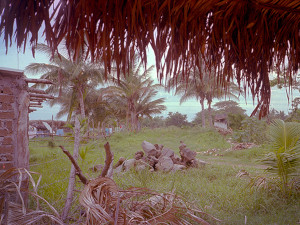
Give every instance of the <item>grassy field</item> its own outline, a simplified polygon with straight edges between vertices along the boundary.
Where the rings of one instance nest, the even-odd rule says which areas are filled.
[[[137,134],[129,133],[116,133],[106,140],[95,140],[95,148],[89,150],[84,161],[79,160],[79,164],[82,168],[85,174],[92,178],[99,174],[88,169],[96,164],[103,164],[105,156],[103,145],[108,140],[115,155],[115,162],[121,157],[133,158],[135,151],[142,150],[141,145],[144,140],[154,143],[162,144],[178,153],[180,139],[191,149],[199,152],[197,157],[209,163],[204,168],[194,169],[172,173],[149,172],[145,171],[139,172],[133,171],[113,176],[120,188],[137,187],[144,187],[163,192],[169,192],[173,191],[206,212],[222,220],[221,224],[296,224],[300,222],[300,205],[299,194],[293,194],[287,198],[278,191],[271,191],[249,188],[249,179],[236,177],[237,173],[242,169],[246,170],[252,177],[261,176],[268,176],[259,160],[268,150],[268,146],[264,145],[250,149],[231,151],[231,144],[227,141],[228,137],[224,137],[213,130],[197,128],[181,128],[170,127],[165,129],[144,130]],[[55,147],[48,147],[49,138],[31,140],[30,145],[30,170],[42,174],[42,179],[38,193],[45,198],[60,212],[64,204],[70,167],[70,162],[57,146],[63,145],[72,152],[72,143],[62,138],[54,139]],[[79,215],[80,207],[75,197],[75,202],[71,216]],[[217,149],[220,156],[200,154],[210,149]],[[81,190],[82,186],[78,181],[77,194]]]

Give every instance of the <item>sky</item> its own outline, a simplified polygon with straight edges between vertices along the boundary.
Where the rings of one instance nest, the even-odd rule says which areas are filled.
[[[48,60],[46,56],[40,53],[36,52],[35,59],[32,55],[31,48],[27,47],[24,54],[23,49],[18,52],[17,48],[14,45],[9,48],[7,54],[3,40],[0,40],[0,67],[24,70],[26,66],[32,63],[48,63]],[[197,112],[201,111],[200,103],[192,99],[187,101],[180,105],[179,102],[180,96],[174,96],[170,93],[164,92],[159,92],[157,97],[159,98],[164,96],[166,100],[165,105],[167,106],[167,110],[161,114],[166,117],[169,112],[178,112],[187,115],[189,121],[193,120]],[[291,106],[291,100],[289,104],[285,89],[272,88],[271,95],[271,100],[270,109],[274,108],[279,111],[283,111],[287,114]],[[59,110],[59,106],[58,105],[51,107],[46,103],[43,103],[43,108],[39,109],[36,111],[29,114],[29,119],[32,120],[48,120],[52,119],[52,115],[56,119],[56,115]],[[251,96],[247,98],[247,102],[242,96],[238,101],[241,107],[245,109],[249,116],[256,106],[252,100]],[[148,58],[149,66],[155,65],[154,54],[150,52]],[[157,81],[156,74],[156,70],[154,68],[152,75],[153,79]],[[294,92],[290,99],[292,99],[295,97],[299,97],[299,92]],[[25,74],[31,78],[40,78],[29,74]],[[220,100],[214,99],[213,104]],[[66,117],[63,117],[62,120],[66,120]]]

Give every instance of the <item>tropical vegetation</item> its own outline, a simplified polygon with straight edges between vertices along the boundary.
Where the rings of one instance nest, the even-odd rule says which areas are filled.
[[[166,89],[169,91],[175,88],[175,95],[181,95],[180,104],[188,100],[189,99],[194,98],[200,102],[201,108],[201,115],[202,127],[205,127],[205,100],[207,101],[208,109],[208,116],[209,126],[213,126],[212,108],[211,105],[214,98],[218,98],[219,99],[225,96],[229,98],[237,98],[236,94],[240,94],[240,90],[234,83],[230,82],[226,82],[226,84],[220,82],[216,82],[215,77],[210,73],[205,66],[201,72],[197,69],[189,73],[189,76],[185,77],[181,74],[174,78],[169,79],[167,83]]]
[[[290,193],[293,188],[293,184],[291,182],[291,178],[295,177],[299,178],[300,168],[300,123],[294,122],[285,122],[281,120],[274,120],[270,127],[269,135],[270,147],[270,151],[262,161],[268,166],[268,171],[275,173],[280,180],[279,185],[282,191],[286,194]]]
[[[221,224],[249,224],[295,224],[300,220],[297,213],[300,209],[298,202],[300,195],[296,180],[299,180],[299,175],[296,171],[296,164],[293,164],[293,170],[289,169],[288,195],[279,188],[273,188],[274,174],[277,182],[277,171],[268,174],[269,169],[262,160],[271,152],[276,151],[273,144],[274,139],[269,139],[268,130],[265,134],[266,138],[262,144],[249,149],[235,150],[230,140],[231,136],[223,136],[213,129],[197,127],[180,127],[170,126],[170,127],[151,129],[144,129],[140,132],[134,134],[127,131],[116,133],[107,139],[100,139],[95,142],[90,141],[87,147],[82,146],[82,152],[86,151],[85,157],[79,162],[83,172],[91,178],[99,176],[99,172],[94,172],[89,169],[96,165],[105,161],[105,157],[102,153],[104,143],[108,140],[114,153],[115,163],[120,157],[133,158],[135,152],[141,150],[141,143],[146,140],[152,143],[162,144],[166,147],[174,150],[178,154],[179,141],[183,140],[190,149],[199,152],[196,157],[209,163],[204,168],[168,173],[141,171],[132,170],[125,173],[115,174],[113,178],[119,188],[123,189],[138,188],[155,190],[161,193],[170,192],[183,197],[185,201],[198,207],[203,211],[221,220]],[[67,149],[71,149],[73,143],[61,138],[55,138],[55,148],[42,147],[49,139],[42,138],[30,141],[30,169],[43,174],[39,189],[39,193],[60,212],[64,205],[65,192],[61,191],[66,189],[67,185],[66,176],[70,162],[57,146],[63,143]],[[78,202],[71,210],[69,214],[69,220],[84,221],[85,217],[80,214],[82,208]],[[257,184],[251,187],[252,180],[258,180],[258,177],[265,180],[269,185]],[[77,184],[76,190],[82,190],[83,185]],[[220,224],[215,221],[205,217],[212,224]],[[240,177],[241,172],[248,174]],[[75,204],[77,197],[78,193],[75,193]],[[209,154],[210,150],[214,154]]]
[[[40,52],[44,53],[49,56],[50,62],[49,64],[43,63],[32,63],[25,68],[25,73],[35,75],[40,75],[40,79],[47,79],[53,82],[55,84],[45,87],[45,84],[37,84],[36,87],[46,88],[45,91],[58,97],[50,101],[50,105],[58,104],[62,107],[57,116],[60,117],[67,114],[68,116],[68,121],[71,117],[73,112],[77,114],[81,114],[82,118],[84,118],[86,113],[85,110],[85,99],[88,91],[96,88],[99,84],[103,83],[104,77],[104,73],[99,65],[88,62],[84,56],[84,51],[80,54],[74,62],[73,55],[65,49],[61,50],[67,53],[63,54],[57,52],[53,55],[51,50],[46,44],[38,44],[35,49]]]
[[[153,67],[147,68],[142,72],[141,71],[144,65],[138,61],[138,57],[136,55],[134,60],[126,74],[122,74],[122,75],[119,79],[113,75],[109,81],[109,85],[101,90],[101,99],[110,99],[116,106],[117,104],[119,110],[123,110],[125,113],[126,121],[126,125],[129,130],[133,131],[137,131],[141,129],[140,122],[141,118],[146,117],[150,118],[154,114],[159,114],[167,108],[163,105],[164,101],[164,98],[153,99],[158,94],[158,90],[161,86],[153,81],[150,76],[150,72],[152,71]]]

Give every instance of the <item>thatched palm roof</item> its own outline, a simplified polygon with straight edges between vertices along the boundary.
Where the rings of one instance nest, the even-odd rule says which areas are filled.
[[[203,58],[207,66],[217,72],[216,83],[223,85],[221,81],[236,78],[239,83],[245,81],[251,92],[259,97],[259,105],[263,114],[268,110],[270,97],[269,72],[276,68],[285,72],[288,82],[292,83],[293,75],[297,73],[300,62],[300,0],[294,0],[97,0],[37,0],[33,1],[15,0],[1,0],[0,5],[1,18],[0,31],[8,46],[15,34],[17,45],[20,47],[29,41],[32,45],[38,42],[38,30],[43,30],[48,44],[54,51],[64,37],[68,47],[75,50],[75,57],[86,44],[89,49],[90,57],[94,60],[103,60],[106,68],[109,72],[113,61],[118,66],[118,73],[125,70],[135,51],[139,52],[144,62],[147,62],[146,50],[149,45],[154,49],[158,74],[161,79],[169,75],[176,75],[180,69],[186,75],[193,66],[201,67]]]

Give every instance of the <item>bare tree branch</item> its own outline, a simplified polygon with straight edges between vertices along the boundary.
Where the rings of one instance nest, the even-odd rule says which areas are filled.
[[[76,174],[84,185],[85,185],[90,181],[83,175],[82,171],[79,166],[74,159],[68,150],[65,149],[64,146],[59,146],[62,150],[68,157],[75,168],[76,172]]]
[[[111,176],[113,174],[109,175],[111,174],[109,172],[110,166],[112,170],[112,165],[114,156],[110,149],[110,146],[108,141],[104,146],[106,154],[106,157],[105,164],[100,176],[103,177],[107,176],[107,175]]]

